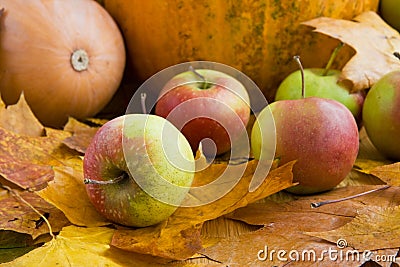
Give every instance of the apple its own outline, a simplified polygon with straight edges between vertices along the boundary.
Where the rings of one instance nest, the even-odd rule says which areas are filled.
[[[251,132],[251,145],[254,157],[262,161],[264,147],[270,150],[269,139],[264,137],[264,133],[269,133],[271,126],[271,122],[265,114],[271,112],[275,123],[276,135],[276,142],[275,157],[279,159],[280,165],[291,161],[296,160],[293,170],[294,180],[298,185],[288,188],[287,191],[298,194],[308,194],[322,192],[332,189],[342,181],[351,170],[358,154],[359,142],[359,136],[357,124],[354,117],[347,107],[335,100],[317,97],[308,97],[292,100],[281,100],[273,102],[263,109],[257,116]],[[293,90],[297,90],[296,86]]]
[[[165,118],[173,123],[184,135],[188,140],[193,151],[196,152],[201,141],[203,151],[206,156],[211,156],[220,155],[230,150],[233,143],[246,133],[246,126],[249,120],[250,114],[249,96],[245,87],[236,79],[229,75],[219,71],[208,69],[192,69],[176,75],[167,82],[161,91],[155,107],[155,114]]]
[[[97,211],[110,221],[127,226],[142,227],[156,224],[168,218],[177,208],[186,196],[194,176],[194,159],[189,143],[179,130],[166,120],[158,116],[145,114],[128,114],[110,120],[98,130],[87,149],[84,156],[83,167],[87,194]]]
[[[381,77],[371,88],[367,93],[363,109],[363,122],[367,135],[376,148],[385,156],[391,159],[400,160],[400,95],[400,69],[389,73]]]
[[[400,19],[399,21],[400,15],[400,1],[398,0],[380,0],[379,5],[379,12],[383,19],[391,26],[398,31],[400,31]]]
[[[329,69],[341,46],[334,50],[328,63],[325,68],[314,68],[304,69],[304,82],[307,89],[305,97],[313,96],[331,99],[338,101],[346,106],[352,113],[358,122],[361,122],[361,118],[362,108],[365,96],[364,92],[360,91],[354,93],[350,93],[349,90],[338,82],[341,74],[341,71],[333,69]],[[274,101],[285,100],[302,99],[301,86],[301,75],[300,70],[296,70],[285,78],[278,87]]]
[[[346,106],[357,120],[361,119],[362,108],[364,100],[364,93],[360,91],[351,94],[348,89],[339,84],[338,80],[341,73],[339,70],[329,70],[326,75],[323,75],[325,69],[319,68],[304,69],[305,85],[307,89],[306,93],[306,97],[312,96],[336,100]],[[278,88],[275,97],[275,101],[299,99],[301,98],[301,76],[300,71],[295,71],[287,76],[282,82]]]

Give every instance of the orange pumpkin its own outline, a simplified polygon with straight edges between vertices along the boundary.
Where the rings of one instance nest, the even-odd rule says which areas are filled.
[[[1,16],[0,35],[0,84],[1,96],[6,104],[16,103],[22,91],[28,103],[35,114],[45,125],[59,127],[65,123],[69,116],[81,118],[95,115],[109,102],[120,84],[124,69],[126,56],[122,35],[113,19],[104,8],[94,1],[90,0],[70,0],[66,1],[54,0],[0,0],[0,7],[4,9]]]
[[[338,44],[336,40],[310,33],[311,29],[299,23],[320,16],[326,16],[349,19],[366,10],[377,10],[379,0],[345,0],[341,1],[333,0],[258,0],[240,1],[212,0],[153,0],[149,1],[135,0],[104,0],[105,7],[115,19],[122,29],[126,42],[128,53],[135,72],[141,79],[145,79],[164,68],[184,61],[207,60],[227,64],[242,71],[255,81],[271,101],[278,85],[284,77],[298,67],[292,60],[293,55],[300,55],[305,67],[321,67],[325,65],[333,48]],[[353,51],[349,48],[346,54],[343,49],[341,63],[347,60]]]

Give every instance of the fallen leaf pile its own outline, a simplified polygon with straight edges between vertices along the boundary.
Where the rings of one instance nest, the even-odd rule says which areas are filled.
[[[360,129],[360,151],[353,169],[341,184],[329,192],[308,196],[295,196],[283,190],[293,185],[292,169],[295,162],[280,166],[274,165],[259,187],[255,191],[248,190],[258,163],[255,159],[240,163],[237,167],[244,170],[242,177],[230,191],[216,201],[198,207],[181,207],[167,220],[157,225],[143,228],[129,228],[113,224],[98,214],[88,199],[83,181],[82,159],[87,146],[98,129],[105,121],[93,119],[82,122],[71,118],[62,130],[44,127],[34,116],[22,95],[18,103],[8,107],[0,103],[0,266],[280,266],[399,266],[400,262],[400,163],[388,161],[379,154],[369,141],[364,129]],[[320,18],[305,23],[318,31],[339,39],[357,50],[356,56],[348,63],[344,72],[345,78],[352,82],[354,90],[360,90],[374,82],[378,76],[400,65],[391,55],[393,49],[399,50],[400,37],[372,13],[367,12],[351,21],[334,20],[326,18]],[[228,163],[220,159],[195,174],[193,188],[210,182],[228,167]],[[391,186],[373,193],[339,202],[334,201],[380,188],[385,185]],[[333,200],[333,203],[314,208],[310,204]],[[364,61],[372,55],[376,56],[369,65]],[[193,189],[187,197],[196,197]]]
[[[87,230],[91,235],[102,234],[105,230],[108,234],[105,243],[113,250],[125,255],[127,263],[132,255],[149,255],[153,261],[162,262],[174,260],[184,260],[191,257],[203,248],[201,232],[203,223],[217,218],[246,205],[292,186],[292,172],[293,162],[272,170],[261,185],[252,193],[248,189],[258,162],[254,160],[243,163],[244,171],[243,176],[230,192],[218,200],[209,204],[192,208],[180,208],[165,222],[155,226],[138,229],[122,228],[114,225],[99,215],[90,202],[85,190],[82,161],[85,149],[101,124],[97,121],[88,124],[77,121],[71,118],[62,130],[47,128],[40,125],[29,109],[23,97],[15,106],[1,107],[0,116],[8,128],[0,124],[0,152],[1,156],[0,170],[2,187],[0,201],[1,211],[0,230],[28,234],[34,241],[50,234],[49,228],[39,214],[46,216],[53,232],[61,232],[41,247],[19,258],[9,264],[34,265],[44,253],[48,256],[42,262],[50,265],[71,262],[78,264],[84,261],[85,255],[77,256],[73,249],[79,250],[82,245],[73,238],[64,238],[67,230],[77,232]],[[208,179],[216,177],[227,169],[227,161],[212,164],[196,174],[194,184],[201,184]],[[17,123],[14,124],[16,131],[8,121],[19,121],[21,117],[28,118],[20,122],[29,125],[31,120],[39,127],[33,132],[23,132],[23,127]],[[99,243],[89,244],[92,240],[84,240],[85,245],[96,250]],[[114,261],[99,256],[99,262],[110,264]],[[104,254],[110,253],[103,246]],[[29,203],[33,208],[29,207],[25,202]]]

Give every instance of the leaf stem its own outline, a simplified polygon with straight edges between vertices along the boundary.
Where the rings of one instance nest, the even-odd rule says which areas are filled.
[[[311,203],[311,207],[313,208],[317,208],[327,204],[330,204],[344,201],[355,198],[359,197],[375,192],[386,189],[390,187],[390,185],[385,185],[385,186],[374,189],[364,192],[354,195],[338,199],[323,201],[319,202],[315,202]]]
[[[302,65],[300,60],[300,56],[298,55],[294,56],[293,58],[297,63],[300,69],[301,75],[302,95],[301,93],[303,99],[304,97],[305,99],[305,82],[304,73],[304,69]]]
[[[338,53],[344,45],[344,44],[342,41],[333,51],[328,61],[327,65],[326,65],[323,74],[322,72],[322,76],[326,76],[328,73],[334,61],[338,54]]]
[[[41,217],[41,218],[46,224],[49,230],[49,232],[50,236],[54,239],[55,237],[51,226],[47,218],[42,214],[34,207],[22,197],[14,190],[8,186],[2,185],[1,183],[1,187],[9,192],[16,198],[22,202],[30,208],[37,214]]]

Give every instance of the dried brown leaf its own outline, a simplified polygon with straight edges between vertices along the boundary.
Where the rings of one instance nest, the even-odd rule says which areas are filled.
[[[333,18],[321,17],[304,22],[302,24],[313,27],[315,32],[321,33],[337,39],[350,46],[356,50],[356,54],[349,60],[343,68],[341,80],[346,83],[351,83],[351,91],[359,91],[370,87],[385,74],[391,71],[400,69],[400,60],[392,53],[400,51],[400,34],[380,18],[378,14],[372,11],[367,11],[355,17],[353,21]]]
[[[44,127],[35,116],[28,105],[25,99],[24,94],[21,94],[19,101],[15,105],[11,105],[7,107],[0,98],[0,127],[2,127],[17,134],[25,135],[30,136],[42,136],[44,132]]]
[[[371,174],[371,171],[378,167],[379,167],[390,164],[390,161],[377,160],[361,159],[357,159],[355,162],[354,166],[354,170],[367,174]]]
[[[331,242],[335,242],[339,239],[344,239],[350,247],[361,251],[364,250],[373,250],[389,248],[400,248],[400,239],[397,237],[400,236],[400,206],[390,207],[382,207],[372,206],[367,209],[365,209],[353,220],[349,223],[337,229],[325,232],[308,232],[307,234],[327,240]]]
[[[99,128],[99,126],[97,127],[92,127],[77,120],[73,118],[69,118],[68,122],[67,123],[64,127],[64,131],[66,131],[72,133],[72,136],[68,137],[64,140],[63,139],[63,143],[72,149],[74,149],[78,151],[78,152],[85,153],[86,149],[90,143],[93,137]]]
[[[10,230],[28,234],[35,238],[43,234],[49,233],[49,230],[47,226],[37,213],[19,199],[13,196],[8,197],[0,200],[0,229],[5,230]],[[47,214],[48,219],[52,227],[52,230],[56,232],[61,230],[61,228],[69,224],[69,222],[62,212],[33,193],[27,192],[22,192],[18,194],[26,201],[38,210],[42,215]]]
[[[360,250],[360,260],[347,260],[344,256],[342,260],[329,257],[327,253],[323,258],[322,251],[334,250],[343,254],[352,251],[352,248],[339,249],[335,243],[337,239],[332,243],[306,234],[306,232],[327,231],[341,227],[352,221],[357,215],[357,211],[368,210],[370,205],[378,203],[384,206],[395,206],[400,204],[400,189],[393,188],[347,201],[324,206],[317,209],[311,208],[310,203],[331,199],[335,199],[364,192],[377,187],[373,186],[355,186],[351,187],[340,188],[318,195],[300,197],[296,200],[277,203],[272,201],[258,202],[236,210],[225,217],[255,225],[265,225],[262,229],[236,236],[221,238],[215,245],[203,249],[200,253],[214,260],[221,262],[225,265],[240,266],[261,266],[265,264],[269,266],[284,266],[285,264],[299,266],[359,266],[366,260],[361,258],[362,252]],[[265,261],[259,260],[257,255],[260,250],[265,250],[267,245],[269,253]],[[393,255],[393,249],[378,251],[374,251],[375,255]],[[292,256],[297,257],[294,252],[298,252],[299,260],[289,260],[289,251],[294,251]],[[276,257],[279,250],[284,250],[287,254],[282,256],[281,260]],[[316,258],[308,258],[307,252],[315,253]],[[261,257],[267,256],[262,252]],[[302,259],[302,252],[306,253]]]
[[[370,173],[390,185],[395,186],[400,186],[400,161],[396,163],[390,164],[376,167],[371,170]]]
[[[60,140],[48,136],[36,137],[31,137],[17,134],[0,127],[0,175],[9,181],[25,189],[35,189],[43,187],[49,181],[54,178],[53,166],[66,166],[69,159],[78,156],[60,142]]]
[[[83,182],[82,161],[76,163],[81,166],[81,168],[59,167],[54,167],[53,169],[55,173],[54,180],[48,183],[48,187],[36,192],[42,198],[64,212],[65,216],[75,225],[91,227],[100,226],[111,224],[107,220],[96,211],[89,199]]]
[[[292,172],[294,161],[271,171],[261,185],[254,192],[249,192],[249,186],[252,180],[253,174],[258,162],[256,161],[248,162],[243,176],[233,189],[221,198],[207,204],[195,207],[181,207],[165,222],[156,226],[133,230],[117,230],[113,236],[112,245],[125,250],[167,258],[180,260],[185,259],[191,256],[201,249],[200,231],[203,223],[233,211],[250,203],[266,197],[274,193],[291,186],[293,177]],[[196,174],[195,179],[200,180],[210,176],[215,177],[227,168],[226,164],[215,164],[206,169],[202,172]]]

